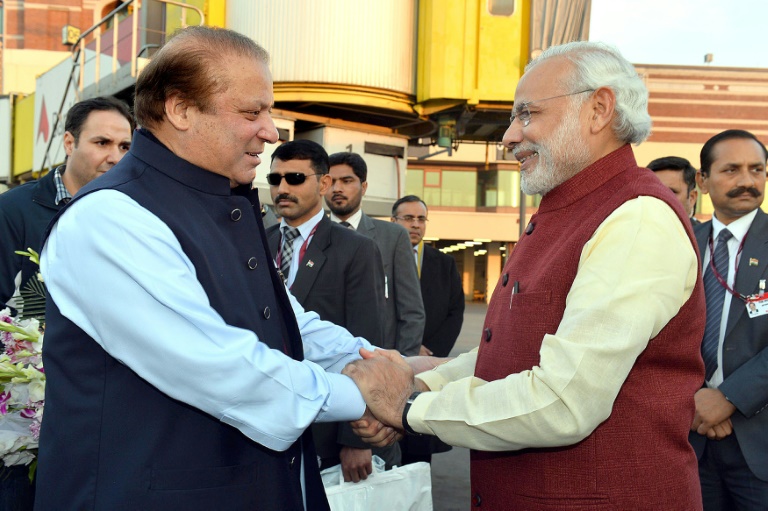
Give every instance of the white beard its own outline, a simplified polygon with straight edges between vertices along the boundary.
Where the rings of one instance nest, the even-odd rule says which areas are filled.
[[[536,164],[526,171],[521,171],[521,190],[528,195],[545,194],[561,184],[586,167],[590,160],[589,151],[580,136],[579,114],[578,109],[570,109],[558,127],[548,139],[544,139],[540,144],[532,144],[520,143],[515,148],[515,152],[534,151],[538,153]]]

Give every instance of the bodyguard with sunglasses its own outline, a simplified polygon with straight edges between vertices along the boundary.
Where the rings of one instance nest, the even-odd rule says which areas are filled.
[[[310,140],[296,140],[281,144],[272,155],[271,172],[267,176],[275,208],[282,219],[280,224],[267,229],[268,244],[292,294],[305,310],[315,312],[324,320],[334,323],[378,346],[383,343],[383,323],[382,319],[384,274],[380,254],[375,242],[331,221],[324,213],[321,200],[330,187],[329,158],[322,146]],[[372,473],[372,449],[353,433],[347,423],[313,424],[312,431],[322,469],[341,463],[345,480],[357,482]],[[389,466],[400,465],[400,449],[395,445],[374,450]]]

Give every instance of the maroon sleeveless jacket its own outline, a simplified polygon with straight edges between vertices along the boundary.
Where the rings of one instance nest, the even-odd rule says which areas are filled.
[[[691,297],[638,358],[616,398],[610,417],[578,444],[557,448],[537,448],[506,452],[471,452],[472,506],[494,510],[606,510],[657,509],[684,510],[702,509],[696,458],[687,438],[694,412],[693,395],[703,382],[703,365],[699,351],[705,322],[705,300],[700,277]],[[690,223],[679,203],[649,170],[637,167],[631,148],[627,145],[604,157],[546,195],[526,232],[509,258],[489,306],[474,375],[490,382],[539,365],[539,351],[545,334],[554,334],[564,314],[566,297],[575,278],[582,249],[602,222],[626,201],[642,196],[656,197],[673,207],[696,249]],[[510,309],[510,293],[516,280],[520,286]]]

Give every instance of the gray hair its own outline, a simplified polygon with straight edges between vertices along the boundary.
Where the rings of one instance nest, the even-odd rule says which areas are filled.
[[[550,58],[562,56],[574,64],[576,71],[565,82],[571,91],[588,90],[596,90],[601,87],[609,87],[616,97],[615,111],[616,115],[613,125],[613,130],[617,138],[625,143],[638,144],[642,142],[650,135],[652,122],[648,110],[648,90],[632,64],[623,57],[617,49],[604,43],[583,41],[576,41],[557,46],[550,47],[527,65],[525,71],[527,72],[538,64]]]

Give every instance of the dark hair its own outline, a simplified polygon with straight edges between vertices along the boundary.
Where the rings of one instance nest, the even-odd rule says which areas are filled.
[[[764,161],[768,159],[768,151],[763,143],[753,134],[744,130],[732,129],[721,132],[709,139],[703,146],[700,154],[701,170],[702,175],[709,175],[714,159],[714,147],[720,142],[733,139],[740,139],[755,140],[762,149],[764,156]]]
[[[66,132],[69,132],[74,138],[77,145],[83,126],[92,112],[97,111],[114,111],[123,116],[129,122],[131,133],[135,128],[135,122],[127,105],[122,101],[110,96],[104,96],[84,100],[74,104],[67,113],[64,127]]]
[[[425,202],[419,197],[415,195],[406,195],[395,202],[392,207],[392,217],[395,217],[398,209],[401,204],[406,203],[419,202],[424,205],[425,209],[429,210]]]
[[[143,127],[152,128],[162,123],[165,113],[165,100],[176,93],[182,98],[193,103],[196,108],[205,113],[215,113],[212,103],[212,97],[225,90],[229,85],[225,78],[227,57],[234,55],[256,59],[268,65],[269,57],[267,51],[248,37],[231,30],[202,26],[192,26],[178,31],[155,55],[139,76],[136,83],[135,110],[137,120]]]
[[[688,193],[695,189],[696,183],[695,179],[696,175],[696,170],[687,159],[674,156],[669,156],[655,159],[646,166],[653,172],[671,170],[683,172],[683,179],[687,186]]]
[[[328,174],[329,170],[329,158],[327,153],[323,147],[319,144],[310,140],[302,139],[281,143],[274,151],[271,157],[271,161],[278,159],[282,161],[301,160],[309,160],[311,168],[317,173],[324,174]]]
[[[367,178],[367,165],[364,159],[359,154],[352,152],[339,152],[330,155],[330,166],[345,164],[352,168],[353,172],[359,179],[361,183],[366,182]]]

